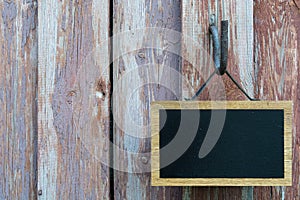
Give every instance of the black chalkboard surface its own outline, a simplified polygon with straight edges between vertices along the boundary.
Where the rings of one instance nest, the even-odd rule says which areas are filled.
[[[289,152],[291,152],[291,102],[227,102],[226,107],[212,105],[208,102],[155,102],[152,106],[152,132],[153,136],[152,141],[152,159],[153,163],[152,172],[152,185],[287,185],[291,184],[291,157]]]

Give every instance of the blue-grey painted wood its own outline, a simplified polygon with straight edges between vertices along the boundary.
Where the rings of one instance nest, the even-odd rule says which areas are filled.
[[[39,16],[38,21],[38,40],[39,60],[38,81],[39,85],[38,92],[38,128],[39,132],[38,139],[38,199],[109,199],[110,195],[109,164],[109,106],[110,92],[109,69],[109,1],[92,0],[88,1],[72,1],[40,0],[38,6]]]
[[[1,12],[0,23],[0,42],[1,46],[0,75],[0,178],[0,199],[32,199],[36,198],[36,185],[37,177],[36,173],[37,167],[36,163],[37,147],[37,103],[36,99],[37,79],[37,8],[37,3],[33,0],[22,1],[14,0],[9,1],[0,1],[0,8]]]

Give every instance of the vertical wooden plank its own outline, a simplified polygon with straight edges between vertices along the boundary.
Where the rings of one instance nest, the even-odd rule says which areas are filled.
[[[1,63],[0,66],[0,161],[0,199],[32,199],[36,198],[36,165],[37,145],[36,141],[37,131],[37,105],[36,101],[37,65],[37,33],[36,29],[37,23],[37,4],[35,0],[21,1],[11,0],[13,1],[0,1],[0,7],[1,11],[0,24]]]
[[[70,1],[40,0],[38,6],[39,17],[38,22],[38,42],[39,59],[38,82],[39,86],[38,93],[38,187],[39,199],[109,199],[109,169],[107,165],[109,154],[109,96],[110,91],[109,72],[109,48],[108,44],[109,24],[109,1],[99,1],[95,0],[83,1]]]
[[[150,102],[154,100],[174,100],[181,98],[179,73],[180,59],[175,53],[168,52],[172,47],[175,52],[180,52],[180,37],[172,37],[172,34],[168,35],[168,31],[161,28],[170,29],[177,31],[181,31],[180,6],[180,1],[176,0],[170,1],[155,1],[149,0],[145,1],[129,0],[130,1],[114,0],[113,15],[114,19],[113,30],[114,35],[118,35],[113,41],[113,57],[114,61],[113,78],[113,82],[114,90],[113,94],[114,140],[114,167],[116,170],[114,176],[114,191],[115,199],[182,199],[182,189],[177,187],[150,187],[150,133],[149,123],[150,115]],[[149,30],[148,27],[155,27],[161,30]]]
[[[254,95],[254,89],[255,83],[253,65],[253,1],[247,0],[228,1],[218,0],[199,1],[193,0],[184,0],[182,3],[182,22],[183,44],[182,48],[183,62],[183,67],[182,72],[184,77],[183,86],[183,93],[185,97],[191,97],[207,79],[214,69],[214,65],[212,59],[212,45],[210,41],[209,28],[209,21],[213,13],[220,31],[220,24],[221,20],[229,20],[229,41],[228,70],[243,87],[251,97]],[[252,187],[192,187],[185,190],[190,194],[188,199],[252,199],[253,195]],[[215,76],[211,81],[210,85],[203,92],[198,100],[245,100],[246,98],[230,80],[225,76],[223,77]]]
[[[299,122],[300,118],[299,111],[299,94],[300,96],[299,88],[300,84],[299,69],[300,45],[299,43],[300,35],[300,22],[299,1],[256,1],[254,8],[255,45],[255,79],[257,80],[256,89],[260,99],[275,100],[291,100],[294,102],[293,143],[293,183],[292,187],[255,187],[254,192],[254,199],[300,199],[299,172],[299,160],[300,144],[299,140],[300,136]]]

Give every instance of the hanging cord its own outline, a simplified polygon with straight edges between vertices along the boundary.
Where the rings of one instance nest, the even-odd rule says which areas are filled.
[[[251,101],[257,101],[260,99],[252,98],[246,93],[246,92],[231,75],[227,70],[228,50],[228,20],[225,20],[221,21],[221,45],[219,39],[218,30],[215,24],[214,19],[210,24],[209,30],[212,36],[213,46],[213,56],[215,67],[215,71],[211,74],[207,80],[198,90],[193,97],[189,99],[185,97],[185,100],[193,100],[197,98],[202,92],[208,84],[214,75],[217,74],[221,76],[225,74],[230,78],[230,79],[247,98]]]
[[[219,71],[217,70],[215,70],[209,77],[206,82],[202,85],[191,99],[185,98],[185,100],[193,100],[199,96],[205,88],[210,81],[213,76]]]

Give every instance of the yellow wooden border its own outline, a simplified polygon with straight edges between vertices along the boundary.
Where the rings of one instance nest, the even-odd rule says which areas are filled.
[[[220,102],[212,101],[159,101],[151,103],[151,176],[151,182],[152,186],[291,186],[292,184],[292,101],[218,101]],[[283,109],[284,111],[284,178],[160,178],[159,173],[159,109]]]

